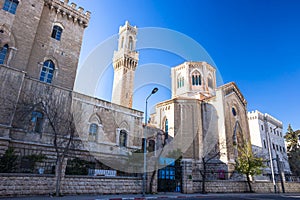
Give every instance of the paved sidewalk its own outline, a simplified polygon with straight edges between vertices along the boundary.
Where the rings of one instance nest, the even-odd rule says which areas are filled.
[[[0,200],[4,199],[7,200],[57,200],[55,199],[64,200],[139,200],[172,199],[223,199],[230,200],[234,199],[238,200],[243,199],[241,200],[248,199],[280,199],[278,200],[287,199],[300,199],[300,193],[296,193],[292,194],[290,193],[282,194],[277,194],[271,193],[267,194],[251,193],[222,193],[196,194],[192,194],[170,193],[160,193],[158,194],[149,195],[147,194],[144,198],[141,194],[113,195],[81,195],[73,196],[55,197],[47,196],[25,197],[12,197],[0,198]]]

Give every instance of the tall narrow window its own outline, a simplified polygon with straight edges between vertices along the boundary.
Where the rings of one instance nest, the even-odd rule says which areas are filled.
[[[129,50],[131,50],[132,52],[133,48],[133,39],[130,35],[129,40],[129,46],[128,44]]]
[[[37,133],[41,133],[42,129],[43,118],[43,114],[40,112],[35,111],[33,112],[32,113],[31,119],[30,123],[31,121],[30,127],[30,131],[36,132]]]
[[[51,37],[59,41],[61,40],[61,37],[63,29],[59,26],[55,25],[53,28],[52,32]]]
[[[213,81],[210,75],[208,78],[208,87],[213,88]]]
[[[264,148],[267,148],[266,143],[266,141],[264,139],[263,142]]]
[[[92,123],[89,128],[89,134],[95,136],[96,136],[98,131],[98,125],[94,123]]]
[[[120,132],[119,141],[119,146],[122,147],[126,147],[127,141],[127,132],[125,130],[121,130]]]
[[[55,68],[55,67],[54,63],[50,60],[48,60],[44,62],[41,72],[40,77],[40,81],[48,83],[51,83],[52,81]]]
[[[3,8],[3,10],[10,12],[11,14],[15,14],[17,9],[17,7],[19,3],[19,1],[17,0],[5,0]]]
[[[195,85],[196,83],[195,76],[193,74],[192,79],[192,85]]]
[[[149,140],[148,151],[150,152],[154,152],[155,150],[155,141],[153,140]]]
[[[165,122],[165,139],[168,139],[168,119],[166,119]]]
[[[261,129],[264,130],[264,126],[262,125],[261,124]]]
[[[5,62],[6,57],[8,50],[8,45],[7,44],[3,46],[0,50],[0,64],[4,64]]]
[[[184,86],[184,77],[180,75],[179,75],[177,79],[177,88],[185,87]]]
[[[198,71],[194,71],[196,72],[193,72],[192,77],[192,85],[194,86],[198,86],[202,84],[201,77],[200,73]]]

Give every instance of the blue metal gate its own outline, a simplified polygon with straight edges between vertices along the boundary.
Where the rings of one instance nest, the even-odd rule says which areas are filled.
[[[179,162],[169,158],[160,158],[159,161],[160,165],[166,167],[164,167],[159,170],[158,171],[158,192],[181,192],[181,171],[180,160]]]

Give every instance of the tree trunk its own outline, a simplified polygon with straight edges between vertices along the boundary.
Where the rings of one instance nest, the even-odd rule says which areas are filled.
[[[59,196],[60,195],[61,183],[62,174],[63,162],[64,158],[57,158],[56,168],[55,169],[56,183],[55,192],[56,196]]]
[[[205,158],[202,158],[203,167],[202,180],[202,193],[205,194],[207,193],[205,188],[206,178],[206,167]]]
[[[249,174],[245,175],[247,176],[247,181],[249,189],[249,190],[252,194],[253,191],[252,188]]]
[[[152,173],[150,181],[150,194],[154,193],[153,192],[152,187],[153,187],[153,183],[156,173],[157,167]]]

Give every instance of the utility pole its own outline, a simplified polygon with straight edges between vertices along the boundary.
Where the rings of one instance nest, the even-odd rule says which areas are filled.
[[[144,134],[143,143],[144,149],[143,154],[144,152],[143,158],[144,156],[143,162],[143,166],[144,170],[143,175],[142,194],[144,198],[147,188],[146,178],[147,176],[147,144],[147,136],[146,132],[147,128],[147,114],[148,106],[147,108],[148,103],[148,99],[159,90],[155,87],[146,99],[145,117],[145,125]]]
[[[265,114],[264,117],[264,121],[265,131],[267,139],[269,155],[270,163],[271,172],[272,176],[272,180],[274,188],[274,193],[276,193],[276,185],[274,173],[273,163],[273,159],[271,147],[271,141],[269,133],[269,128],[267,120],[267,116]]]

